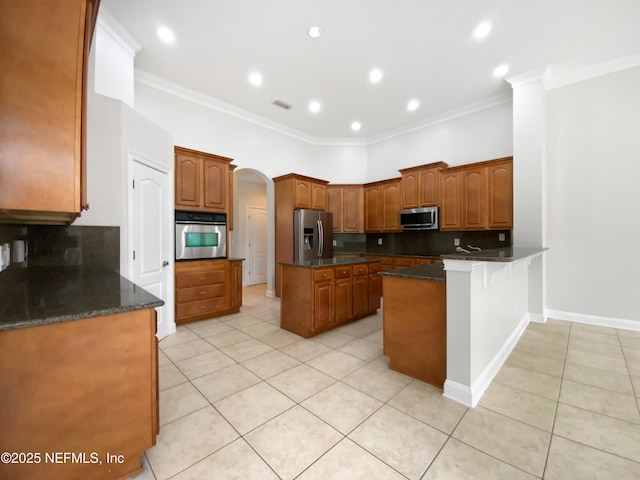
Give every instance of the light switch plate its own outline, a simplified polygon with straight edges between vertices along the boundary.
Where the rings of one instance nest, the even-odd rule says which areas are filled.
[[[506,238],[504,233],[499,233],[499,241],[505,241]]]
[[[383,243],[383,242],[382,238],[378,238],[378,245],[382,245]]]
[[[458,238],[454,238],[454,246],[459,246],[460,244],[460,239]]]

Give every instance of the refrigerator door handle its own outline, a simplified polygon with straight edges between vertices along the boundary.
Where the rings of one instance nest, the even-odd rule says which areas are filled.
[[[323,224],[322,219],[317,221],[319,237],[318,242],[318,257],[322,259],[323,247],[323,241],[324,237]]]

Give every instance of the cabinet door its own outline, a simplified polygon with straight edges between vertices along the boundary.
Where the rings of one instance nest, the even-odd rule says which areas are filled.
[[[314,330],[329,326],[334,320],[334,286],[332,281],[314,282],[314,289],[313,293],[314,297],[313,320],[313,326]]]
[[[381,191],[379,186],[365,187],[365,231],[380,231],[381,229],[380,219],[381,197]]]
[[[311,208],[312,203],[312,199],[311,182],[303,180],[298,179],[294,179],[294,208]]]
[[[353,313],[354,317],[366,314],[369,310],[369,297],[368,274],[355,276],[353,278]]]
[[[231,293],[230,308],[234,309],[242,306],[242,261],[232,261],[231,264]]]
[[[343,189],[340,187],[333,187],[329,186],[327,189],[327,198],[328,210],[333,216],[333,232],[343,232],[343,205],[342,207]]]
[[[512,161],[499,164],[493,165],[488,168],[488,179],[489,191],[488,195],[489,209],[489,228],[498,229],[509,229],[513,228],[513,171]]]
[[[419,186],[420,182],[419,179],[420,171],[405,173],[402,174],[401,187],[401,193],[402,199],[401,204],[402,208],[415,208],[420,206],[420,191]]]
[[[380,308],[381,286],[382,285],[381,278],[377,273],[372,273],[374,274],[369,274],[368,295],[368,311],[371,312],[376,310]]]
[[[466,230],[473,229],[487,229],[487,203],[486,168],[480,167],[463,170],[462,175],[462,199],[463,203],[462,208],[462,228]]]
[[[441,175],[441,187],[440,230],[458,230],[462,228],[461,215],[461,179],[460,172],[446,172]]]
[[[382,209],[382,231],[399,231],[400,229],[399,217],[400,203],[400,181],[395,182],[382,185],[382,198],[383,202]]]
[[[327,203],[326,196],[327,194],[326,185],[322,184],[318,184],[311,182],[311,193],[312,199],[311,204],[311,208],[317,210],[325,211],[327,207]]]
[[[225,163],[210,159],[204,159],[203,171],[204,175],[204,207],[208,209],[219,211],[224,211],[226,207],[226,195],[229,166]]]
[[[419,184],[420,186],[420,206],[438,206],[440,203],[440,168],[432,168],[430,169],[426,169],[419,172],[420,178]]]
[[[200,207],[201,164],[201,159],[194,156],[178,153],[177,152],[176,157],[175,188],[175,202],[176,208],[185,207],[196,208]]]
[[[352,282],[350,277],[348,278],[340,279],[336,280],[335,289],[335,318],[336,322],[341,322],[349,320],[353,317],[352,306]]]
[[[362,187],[344,187],[342,194],[343,205],[342,210],[342,232],[356,233],[362,231]]]

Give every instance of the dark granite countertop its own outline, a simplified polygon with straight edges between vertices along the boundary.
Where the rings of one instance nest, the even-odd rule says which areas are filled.
[[[544,252],[549,249],[544,247],[505,247],[507,248],[489,249],[481,251],[472,251],[469,253],[454,253],[442,255],[441,258],[445,259],[475,261],[498,262],[511,262]]]
[[[439,262],[428,265],[422,265],[396,269],[385,272],[379,272],[379,275],[411,279],[424,280],[440,282],[446,282],[446,273],[444,269],[444,265],[440,262]]]
[[[381,260],[374,258],[359,257],[353,256],[348,257],[338,257],[305,261],[291,262],[284,262],[280,264],[283,265],[308,268],[315,268],[335,266],[378,262]]]
[[[33,267],[8,269],[0,275],[0,331],[20,328],[24,328],[139,310],[161,306],[164,302],[115,272],[97,268],[85,267],[55,266],[57,267]]]
[[[441,258],[442,253],[413,254],[407,254],[385,253],[342,253],[334,251],[334,255],[366,255],[372,257],[387,257],[410,258]]]

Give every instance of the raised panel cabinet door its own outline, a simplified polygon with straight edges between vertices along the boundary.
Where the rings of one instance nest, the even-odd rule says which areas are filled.
[[[344,187],[342,196],[343,200],[343,207],[342,211],[343,215],[342,222],[342,231],[350,233],[362,232],[362,187]]]
[[[313,320],[313,326],[315,330],[328,326],[334,322],[334,286],[332,281],[314,282],[314,297]]]
[[[459,230],[462,228],[461,215],[461,179],[460,172],[449,172],[441,174],[441,194],[440,217],[440,230]]]
[[[317,210],[325,211],[327,207],[327,202],[326,198],[327,194],[327,189],[326,185],[322,184],[317,184],[312,182],[311,185],[312,199],[311,204],[311,208]]]
[[[358,275],[353,277],[353,313],[354,317],[366,314],[369,310],[369,297],[368,274],[363,275]]]
[[[365,187],[365,231],[380,231],[381,229],[380,217],[381,199],[381,191],[379,186]]]
[[[225,163],[210,159],[204,159],[203,167],[204,181],[204,207],[208,209],[223,211],[226,209],[226,200],[229,166]]]
[[[336,322],[341,322],[349,320],[353,318],[352,305],[352,283],[351,278],[345,278],[336,280],[335,289],[335,316]]]
[[[242,306],[242,261],[232,261],[231,264],[231,291],[230,308],[238,308]]]
[[[420,206],[438,206],[440,202],[440,184],[439,179],[440,173],[438,168],[433,168],[431,169],[427,169],[419,172],[420,176]]]
[[[372,312],[380,308],[380,298],[382,294],[382,281],[381,276],[376,273],[372,273],[374,274],[369,274],[368,297],[368,311]]]
[[[200,207],[201,164],[202,160],[194,156],[177,153],[176,158],[175,191],[175,202],[176,208],[185,207],[196,208]]]
[[[340,187],[333,187],[329,186],[327,189],[327,200],[328,210],[333,216],[333,232],[342,232],[343,230],[342,223],[343,225],[343,212],[342,201],[343,189]]]
[[[294,208],[311,208],[312,202],[311,182],[303,180],[298,179],[294,179]]]
[[[420,206],[419,183],[419,178],[420,172],[412,172],[408,173],[403,173],[401,183],[401,195],[402,199],[401,204],[402,208],[415,208]]]
[[[382,185],[382,197],[383,201],[382,212],[382,231],[399,231],[400,229],[399,217],[400,203],[400,181]]]
[[[462,173],[463,192],[462,221],[462,225],[463,229],[487,229],[487,201],[486,168],[481,167],[465,170]]]
[[[500,229],[509,229],[513,228],[513,166],[511,161],[500,164],[493,165],[488,168],[489,191],[488,195],[489,211],[489,228]]]

